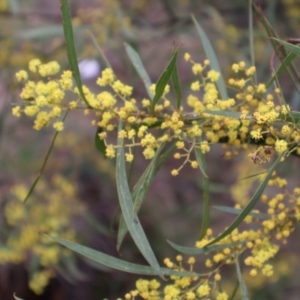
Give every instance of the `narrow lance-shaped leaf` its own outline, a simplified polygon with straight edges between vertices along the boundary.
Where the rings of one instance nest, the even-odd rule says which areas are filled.
[[[273,82],[274,82],[276,78],[280,76],[292,62],[297,56],[296,54],[291,52],[291,53],[288,54],[282,62],[280,66],[273,75],[270,79],[266,85],[266,88],[269,88]]]
[[[95,135],[94,142],[96,148],[99,152],[103,154],[103,155],[106,159],[106,146],[104,140],[101,140],[99,137],[99,133],[103,132],[103,128],[102,127],[98,127]],[[91,31],[87,31],[90,36],[94,45],[98,52],[101,59],[104,63],[106,67],[112,69],[112,68],[109,62],[104,53],[98,44],[96,39]]]
[[[222,206],[213,206],[213,208],[214,208],[221,211],[233,214],[240,214],[242,210],[241,209],[237,209],[232,207]],[[251,216],[262,219],[269,219],[270,217],[271,216],[265,213],[261,213],[252,211],[248,214]]]
[[[172,270],[164,268],[161,268],[161,273],[159,273],[151,267],[147,266],[140,265],[128,262],[111,256],[82,245],[63,239],[44,234],[47,237],[62,245],[75,252],[85,257],[103,265],[110,268],[130,273],[145,275],[158,275],[162,273],[164,275],[192,276],[197,276],[202,275],[192,272],[184,272]]]
[[[128,230],[134,241],[136,245],[144,257],[155,271],[163,278],[163,274],[146,236],[141,225],[137,215],[134,214],[133,203],[127,179],[125,161],[123,143],[123,139],[119,137],[118,138],[117,158],[116,165],[116,174],[117,188],[120,205],[125,222],[127,226]],[[119,125],[118,132],[122,131],[122,124],[120,120]]]
[[[182,95],[180,83],[179,77],[177,69],[177,64],[175,64],[174,69],[172,75],[172,84],[175,91],[176,97],[176,106],[178,110],[181,106]]]
[[[15,300],[25,300],[23,299],[22,299],[16,296],[16,293],[13,294]]]
[[[235,262],[239,284],[241,290],[241,294],[242,300],[249,300],[250,298],[249,299],[247,288],[244,280],[242,274],[238,258],[237,257]]]
[[[221,234],[215,239],[209,243],[208,243],[206,247],[215,243],[221,240],[231,233],[234,229],[236,229],[239,225],[253,209],[259,200],[269,181],[274,171],[281,159],[285,154],[285,153],[280,154],[270,169],[268,173],[263,181],[249,202],[240,214],[225,231]]]
[[[87,31],[90,36],[95,47],[98,52],[100,57],[104,63],[106,67],[112,69],[112,68],[109,62],[101,48],[98,43],[95,37],[91,31],[89,30]]]
[[[234,289],[229,299],[230,300],[234,300],[235,298],[235,296],[238,290],[239,286],[239,281],[237,281]]]
[[[222,99],[225,100],[229,98],[228,95],[225,83],[223,78],[221,75],[222,74],[221,69],[218,62],[217,57],[211,44],[205,32],[197,21],[193,15],[192,14],[192,19],[196,27],[196,29],[199,35],[203,45],[205,52],[207,58],[209,59],[211,68],[216,71],[220,73],[220,76],[216,83]]]
[[[151,162],[143,173],[142,175],[136,184],[134,188],[132,193],[133,207],[133,213],[135,216],[138,212],[141,206],[144,199],[146,193],[151,183],[155,174],[155,168],[157,159],[159,156],[164,146],[164,144],[158,148],[155,155]],[[123,216],[122,215],[120,221],[119,225],[117,241],[117,250],[119,251],[120,248],[125,235],[127,232],[127,227]]]
[[[104,140],[100,139],[99,134],[103,132],[103,131],[102,127],[98,127],[98,128],[95,135],[94,139],[94,143],[97,150],[104,155],[105,159],[106,157],[106,146],[104,142]]]
[[[286,58],[287,54],[284,48],[283,47],[279,47],[280,44],[274,39],[273,38],[278,36],[264,15],[260,7],[254,3],[250,0],[247,0],[252,3],[252,7],[259,17],[261,22],[264,27],[273,47],[276,54],[276,55],[282,59]],[[285,66],[284,62],[283,64],[287,70],[289,75],[293,82],[298,78],[298,73],[296,69],[292,63],[290,63],[289,67]],[[273,62],[271,60],[271,66]]]
[[[239,112],[225,111],[211,110],[207,110],[202,113],[214,115],[227,117],[231,118],[240,119],[241,115],[241,113]],[[247,118],[251,118],[250,114],[248,117],[247,115]]]
[[[155,107],[157,103],[163,94],[166,86],[174,70],[176,63],[178,49],[176,49],[173,54],[171,59],[168,65],[160,77],[156,84],[155,90],[155,94],[153,99],[151,103],[151,112],[154,113],[155,109]]]
[[[254,66],[255,66],[255,56],[254,43],[253,26],[253,18],[251,1],[249,1],[249,5],[248,9],[249,15],[248,17],[249,21],[249,45],[251,61],[251,65]],[[253,76],[254,80],[254,83],[257,84],[257,76],[255,72]]]
[[[219,251],[225,248],[230,248],[243,244],[243,242],[241,241],[232,243],[220,244],[215,245],[207,247],[199,248],[191,247],[187,247],[176,244],[170,241],[167,242],[177,251],[184,254],[191,255],[200,255],[209,253],[213,251]]]
[[[200,148],[196,146],[195,149],[196,158],[200,169],[203,174],[203,195],[202,199],[203,204],[202,209],[202,222],[200,235],[199,240],[201,240],[206,234],[207,230],[209,226],[209,219],[210,213],[209,202],[210,198],[209,185],[209,179],[207,175],[207,167],[206,163],[205,154],[203,154]],[[195,140],[197,143],[201,143],[201,139],[199,138]]]
[[[89,107],[89,104],[84,94],[78,66],[77,57],[74,43],[73,30],[71,20],[70,8],[69,7],[68,0],[61,0],[61,11],[63,22],[64,35],[68,57],[69,64],[80,95],[84,101]]]
[[[128,56],[137,72],[141,78],[145,86],[147,92],[151,100],[152,98],[153,100],[153,94],[150,90],[151,82],[150,78],[143,64],[139,55],[129,44],[125,43],[125,49]]]
[[[47,164],[49,158],[52,151],[57,137],[59,133],[59,131],[56,131],[53,137],[49,148],[46,154],[41,168],[36,178],[30,188],[28,193],[23,201],[23,203],[26,203],[28,199],[29,199],[41,177]],[[67,116],[68,112],[66,112],[63,118],[63,122],[64,122]]]

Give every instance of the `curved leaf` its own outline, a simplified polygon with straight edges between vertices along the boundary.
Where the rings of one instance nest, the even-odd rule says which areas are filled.
[[[102,133],[103,131],[102,127],[98,127],[97,131],[96,132],[94,140],[95,146],[98,151],[103,154],[104,158],[106,158],[106,146],[104,142],[105,141],[99,138],[99,133]]]
[[[112,68],[109,62],[101,48],[98,43],[95,37],[91,31],[89,30],[88,29],[88,33],[90,36],[94,45],[100,56],[107,68],[113,69]]]
[[[173,54],[171,59],[168,65],[160,77],[156,84],[155,90],[155,94],[153,99],[151,103],[151,112],[153,113],[155,109],[155,107],[157,103],[163,94],[165,88],[175,68],[177,57],[178,50],[176,49]]]
[[[221,75],[222,73],[218,62],[217,57],[211,44],[205,32],[201,27],[199,23],[198,23],[193,15],[192,14],[192,19],[196,27],[196,29],[199,35],[203,45],[205,52],[207,58],[209,59],[211,68],[216,71],[220,73],[220,76],[216,83],[217,86],[222,99],[225,100],[229,98],[228,95],[225,83],[223,78]]]
[[[140,265],[128,262],[111,256],[79,244],[63,239],[51,236],[45,233],[44,235],[62,245],[81,255],[105,266],[114,269],[130,273],[145,275],[167,275],[190,276],[200,276],[202,275],[192,272],[187,272],[171,270],[166,268],[161,268],[159,273],[151,267],[147,266]]]
[[[239,284],[241,290],[241,294],[242,300],[250,300],[245,282],[242,275],[240,266],[238,258],[237,257],[235,262]]]
[[[135,243],[143,255],[144,257],[155,271],[157,275],[158,273],[163,279],[163,275],[161,269],[153,252],[146,236],[141,225],[137,215],[134,212],[132,197],[129,188],[127,179],[125,161],[123,143],[123,139],[119,137],[118,140],[117,156],[116,165],[116,174],[117,188],[119,199],[120,205],[125,222],[130,233]],[[122,125],[120,120],[118,131],[122,130]]]
[[[211,110],[207,110],[202,113],[204,113],[214,115],[226,117],[238,119],[240,119],[241,114],[240,112],[224,111]],[[251,118],[251,115],[248,115],[247,118]]]
[[[16,296],[16,293],[13,294],[15,300],[25,300],[23,299],[22,299]]]
[[[232,223],[227,229],[211,242],[207,244],[206,248],[207,247],[221,240],[228,235],[235,229],[239,226],[239,225],[253,209],[259,200],[269,181],[272,175],[272,174],[279,163],[281,159],[285,154],[285,152],[278,156],[278,157],[270,169],[268,173],[263,181],[260,185],[255,193],[249,202],[239,215]]]
[[[241,209],[237,209],[232,207],[222,206],[213,206],[213,208],[217,209],[217,210],[233,214],[240,214],[242,210]],[[248,213],[250,216],[262,219],[270,219],[270,215],[269,215],[265,213],[261,213],[252,211]]]
[[[151,100],[152,98],[153,100],[153,94],[150,90],[151,82],[150,78],[143,64],[139,55],[129,44],[125,43],[124,42],[126,52],[128,56],[131,61],[137,72],[141,78],[145,86],[147,92]]]
[[[141,206],[145,196],[156,172],[156,162],[164,146],[164,144],[163,143],[156,151],[156,153],[154,157],[134,187],[132,194],[133,206],[133,214],[137,214]],[[117,250],[119,251],[120,248],[123,240],[127,231],[127,227],[123,216],[122,215],[120,221],[119,225],[117,241]]]
[[[57,137],[59,133],[59,131],[56,131],[53,137],[49,148],[44,159],[42,166],[36,178],[30,188],[28,193],[23,201],[23,203],[26,203],[29,198],[34,190],[42,175],[46,166],[51,153],[55,143]],[[64,122],[67,116],[68,112],[66,112],[64,116],[62,121]]]
[[[206,234],[207,230],[209,226],[210,208],[209,207],[210,194],[209,187],[210,183],[209,179],[207,175],[207,169],[205,156],[202,152],[198,147],[195,147],[195,153],[198,164],[200,169],[204,176],[203,177],[203,185],[202,183],[203,189],[203,195],[202,222],[200,235],[199,239],[201,240]],[[197,143],[202,141],[200,139],[196,139]]]
[[[172,73],[172,84],[175,91],[176,97],[176,107],[179,109],[181,106],[182,94],[181,89],[180,82],[177,69],[177,65],[175,63],[174,69]]]
[[[213,251],[218,251],[228,247],[229,248],[231,248],[235,246],[243,244],[244,242],[241,241],[232,243],[221,244],[205,247],[201,248],[191,247],[187,247],[176,244],[170,241],[167,242],[177,251],[184,254],[191,255],[198,255],[205,254],[209,253]]]
[[[290,65],[291,65],[292,61],[298,56],[292,52],[288,54],[282,62],[280,66],[276,71],[275,73],[270,79],[266,85],[266,88],[269,88],[274,81],[275,81],[277,77],[281,75],[286,68]]]
[[[71,20],[70,8],[69,7],[68,0],[61,0],[61,12],[63,21],[64,37],[66,44],[66,46],[68,57],[70,67],[80,95],[84,102],[89,106],[88,102],[85,97],[83,90],[82,85],[80,74],[78,66],[77,57],[74,42],[73,30]]]

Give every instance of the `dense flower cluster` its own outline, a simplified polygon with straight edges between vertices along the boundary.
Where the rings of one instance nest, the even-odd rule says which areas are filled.
[[[274,173],[272,178],[269,182],[268,186],[275,186],[281,190],[280,192],[271,197],[263,194],[261,201],[267,208],[260,211],[256,210],[244,220],[246,224],[255,225],[248,229],[240,230],[236,229],[229,235],[214,245],[220,246],[220,250],[215,250],[205,254],[209,256],[205,261],[205,265],[209,270],[207,273],[200,276],[190,277],[170,276],[168,283],[161,283],[156,280],[151,280],[139,279],[136,283],[136,289],[131,291],[125,295],[123,299],[175,300],[176,299],[206,299],[225,300],[229,299],[229,294],[225,291],[220,289],[218,282],[222,279],[222,268],[226,265],[232,265],[243,253],[245,269],[244,272],[248,272],[250,276],[254,277],[260,275],[271,277],[274,272],[271,261],[280,249],[280,245],[287,244],[287,239],[295,229],[295,225],[300,219],[300,188],[294,188],[290,194],[286,189],[287,181],[279,177]],[[176,262],[172,262],[168,257],[164,261],[165,265],[170,269],[183,271],[196,271],[193,267],[196,262],[194,257],[188,258],[187,262],[190,267],[186,269],[183,264],[183,256],[177,255]],[[206,236],[195,244],[196,248],[203,248],[215,238],[212,229],[208,229]],[[235,207],[241,209],[240,204]]]
[[[83,212],[84,208],[76,199],[76,191],[73,185],[61,176],[56,175],[52,179],[50,184],[42,180],[36,188],[37,197],[32,196],[31,201],[25,206],[23,202],[28,192],[27,186],[19,185],[12,186],[11,191],[12,200],[6,202],[4,208],[4,214],[7,225],[11,229],[11,234],[7,237],[6,246],[0,249],[0,264],[11,263],[18,264],[22,262],[28,262],[35,267],[30,270],[31,278],[30,276],[29,286],[35,293],[41,294],[51,278],[55,275],[54,267],[59,264],[63,259],[69,259],[72,254],[69,250],[63,248],[42,235],[43,232],[54,236],[58,236],[68,239],[76,240],[76,233],[70,226],[71,218]]]
[[[26,70],[19,71],[16,76],[19,81],[25,81],[25,85],[20,95],[23,101],[23,105],[13,107],[12,114],[18,117],[23,113],[30,117],[34,117],[34,129],[39,130],[51,124],[56,131],[63,131],[63,113],[76,108],[84,109],[85,115],[94,110],[95,118],[91,124],[101,128],[100,138],[106,144],[106,157],[115,158],[117,145],[110,142],[109,136],[112,131],[116,130],[120,119],[123,123],[123,128],[117,135],[123,139],[123,146],[126,150],[125,157],[128,162],[134,161],[133,147],[141,146],[143,150],[143,154],[146,159],[152,159],[158,147],[165,142],[174,142],[178,151],[174,155],[174,159],[183,159],[181,166],[171,172],[175,177],[187,162],[193,168],[198,168],[198,162],[192,159],[193,150],[198,149],[203,153],[209,152],[211,145],[225,140],[227,144],[236,149],[247,147],[251,138],[256,144],[262,140],[265,145],[259,148],[253,153],[249,154],[254,163],[264,163],[269,161],[273,150],[278,153],[296,151],[300,154],[300,130],[298,125],[294,122],[292,113],[287,105],[279,105],[275,103],[274,95],[267,92],[266,86],[261,83],[256,85],[253,78],[255,67],[247,68],[244,62],[233,64],[232,69],[237,75],[238,79],[230,78],[228,82],[237,92],[232,99],[220,99],[216,83],[221,75],[217,72],[208,68],[210,63],[207,59],[201,64],[193,61],[188,52],[183,56],[187,62],[191,63],[192,72],[199,78],[191,84],[192,93],[186,97],[187,110],[183,105],[176,109],[173,103],[169,85],[167,85],[161,99],[156,105],[153,112],[151,108],[151,99],[136,100],[133,96],[133,88],[119,81],[111,69],[103,69],[101,76],[96,83],[103,88],[99,94],[95,94],[83,85],[83,90],[87,104],[80,99],[78,89],[73,86],[71,71],[64,71],[57,80],[53,77],[60,71],[60,65],[55,61],[44,64],[38,59],[31,60],[29,64],[30,72],[37,73],[44,79],[37,82],[29,80],[29,76]],[[65,97],[66,92],[72,92],[76,99],[66,102]],[[275,89],[275,94],[282,103],[282,97],[279,89]],[[149,89],[155,95],[155,83]],[[226,158],[231,158],[231,152],[227,150]]]
[[[213,144],[224,142],[235,150],[248,148],[249,143],[260,143],[255,151],[248,156],[256,164],[261,164],[269,161],[273,152],[289,154],[295,150],[300,155],[300,126],[293,120],[297,117],[286,104],[276,104],[276,97],[279,103],[285,103],[278,88],[272,93],[268,93],[266,87],[263,83],[256,84],[254,79],[255,67],[247,68],[244,62],[232,65],[232,69],[238,78],[230,78],[228,82],[235,92],[230,99],[221,99],[217,85],[220,74],[214,70],[209,69],[210,62],[206,60],[202,63],[194,62],[187,52],[184,56],[186,62],[191,63],[191,70],[197,78],[190,86],[191,92],[187,97],[185,103],[178,107],[173,103],[169,85],[166,85],[163,95],[156,105],[152,108],[152,99],[145,98],[140,100],[134,98],[133,88],[118,80],[112,69],[104,69],[96,82],[102,88],[100,94],[95,94],[88,87],[83,86],[85,101],[81,100],[79,91],[73,84],[71,71],[65,71],[59,76],[60,66],[55,61],[44,64],[38,59],[31,60],[28,68],[31,73],[36,73],[43,79],[36,81],[29,80],[30,76],[24,69],[16,73],[17,81],[24,81],[25,85],[20,94],[24,104],[12,107],[13,116],[19,117],[23,114],[34,118],[34,129],[39,130],[51,124],[56,131],[63,131],[63,113],[75,109],[83,109],[85,115],[95,113],[91,125],[101,128],[99,138],[106,146],[105,153],[108,158],[116,157],[117,142],[111,142],[111,132],[116,131],[121,120],[123,125],[117,136],[123,141],[126,162],[134,161],[133,147],[141,147],[145,159],[152,159],[160,146],[167,142],[173,142],[176,148],[174,158],[183,161],[179,167],[170,172],[175,177],[188,162],[192,168],[198,168],[199,161],[193,159],[192,153],[196,150],[204,154],[208,152]],[[208,296],[218,300],[225,300],[229,297],[224,291],[218,290],[216,282],[221,279],[220,270],[223,265],[232,263],[243,253],[249,253],[245,260],[245,264],[250,267],[250,275],[255,277],[258,272],[270,277],[274,271],[269,261],[278,251],[279,247],[273,240],[285,242],[287,238],[294,229],[294,223],[300,219],[299,204],[299,192],[296,188],[290,197],[295,200],[293,207],[288,208],[283,201],[287,194],[278,194],[270,200],[266,195],[261,200],[268,205],[267,216],[262,221],[259,213],[249,216],[244,220],[248,223],[253,222],[259,223],[259,228],[241,231],[237,229],[219,243],[232,245],[211,254],[205,263],[208,268],[213,268],[206,277],[193,278],[170,276],[174,282],[159,290],[161,284],[154,280],[150,281],[142,279],[137,282],[135,290],[125,296],[125,300],[139,296],[145,299],[177,299],[180,295],[181,299],[198,299]],[[15,242],[19,249],[33,248],[36,255],[40,255],[41,266],[55,263],[58,257],[56,248],[50,254],[37,246],[32,246],[36,240],[35,235],[31,243],[29,238],[26,245],[22,248],[19,241]],[[6,207],[7,222],[13,226],[22,220],[24,212],[17,204],[15,208]],[[195,244],[201,249],[214,239],[212,230],[208,230],[207,235]],[[175,264],[169,260],[164,261],[171,269],[182,269],[180,255],[177,259],[179,264]],[[275,178],[268,182],[281,188],[287,184],[283,179]],[[45,270],[35,275],[41,277],[40,283],[52,273]],[[32,227],[25,227],[27,238],[32,231]],[[195,259],[191,257],[188,261],[192,269]],[[155,83],[150,88],[150,93],[155,94]],[[225,158],[231,158],[232,152],[227,150]],[[65,96],[67,92],[74,96],[72,100]],[[32,288],[37,292],[41,292],[32,282]],[[16,262],[24,259],[16,254]],[[15,241],[10,241],[11,246]],[[10,213],[13,208],[14,214]]]

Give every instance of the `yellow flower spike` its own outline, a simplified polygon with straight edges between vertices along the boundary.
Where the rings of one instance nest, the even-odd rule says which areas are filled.
[[[196,291],[197,295],[201,297],[208,296],[210,292],[210,290],[211,290],[209,285],[207,284],[201,284]]]
[[[29,61],[29,63],[28,67],[31,72],[36,72],[38,71],[38,67],[41,65],[41,61],[38,59],[33,59]]]
[[[179,171],[175,169],[174,168],[171,172],[172,177],[173,176],[177,176],[179,173]]]
[[[238,64],[234,63],[232,66],[232,68],[233,72],[238,73],[238,72],[240,68]]]
[[[194,91],[199,91],[200,89],[200,82],[198,81],[196,81],[192,83],[191,86],[191,90]]]
[[[198,168],[198,162],[196,161],[191,161],[190,163],[192,168]]]
[[[176,258],[177,261],[180,262],[184,259],[183,258],[182,255],[177,255]]]
[[[28,79],[28,73],[24,70],[19,70],[21,71],[17,72],[15,76],[16,76],[17,80],[17,81],[21,82],[19,81],[24,81]]]
[[[200,75],[202,73],[203,69],[202,65],[198,63],[195,63],[192,67],[192,72],[196,75]]]
[[[134,158],[134,155],[131,153],[125,153],[126,161],[128,162],[132,162]]]
[[[288,148],[288,143],[284,140],[276,140],[275,145],[275,149],[279,154],[287,150]]]
[[[188,62],[189,60],[190,62],[191,58],[190,54],[186,52],[184,55],[184,60]]]
[[[275,88],[274,92],[277,94],[281,94],[281,90],[279,88]]]
[[[216,297],[216,300],[228,300],[229,298],[228,294],[225,292],[219,292]]]
[[[64,128],[64,123],[60,121],[58,121],[54,123],[53,126],[54,129],[59,132],[60,130],[61,132]]]
[[[146,160],[147,159],[152,159],[155,155],[155,151],[151,148],[148,147],[144,149],[143,154]]]
[[[115,149],[113,145],[108,145],[106,149],[106,156],[109,158],[114,158],[115,156]]]
[[[214,277],[215,282],[216,281],[220,281],[221,279],[221,275],[218,273],[216,273]]]
[[[154,279],[150,281],[149,284],[149,288],[153,290],[157,290],[160,286],[161,284],[155,279]]]
[[[206,66],[210,65],[210,61],[207,59],[205,59],[203,63],[204,63],[205,67]]]
[[[16,117],[20,117],[21,115],[21,107],[20,106],[16,106],[12,108],[12,115]]]
[[[220,75],[220,73],[214,70],[210,70],[207,74],[207,77],[212,81],[210,82],[215,82],[219,79]]]
[[[186,299],[191,300],[195,299],[196,298],[196,294],[193,292],[190,291],[186,293]]]
[[[210,151],[210,148],[207,141],[203,141],[202,143],[201,141],[200,148],[201,152],[204,154]]]
[[[173,157],[176,159],[180,159],[181,158],[181,154],[179,153],[175,153]]]
[[[164,288],[164,292],[165,296],[167,296],[172,297],[169,299],[176,299],[180,292],[180,289],[179,289],[173,285],[168,285]]]
[[[187,262],[187,263],[191,265],[195,264],[196,260],[194,257],[190,257]]]

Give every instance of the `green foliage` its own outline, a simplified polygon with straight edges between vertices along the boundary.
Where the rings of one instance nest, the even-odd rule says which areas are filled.
[[[275,171],[292,156],[300,156],[300,141],[299,112],[291,109],[279,84],[279,78],[286,69],[294,83],[298,75],[293,62],[300,53],[300,48],[280,39],[258,6],[249,1],[249,33],[252,65],[248,66],[243,60],[230,66],[236,77],[228,80],[231,90],[226,85],[227,80],[221,71],[219,58],[205,32],[193,15],[192,20],[200,37],[207,59],[202,63],[195,62],[189,53],[184,54],[185,62],[191,64],[191,69],[197,80],[192,82],[188,96],[180,81],[181,75],[177,61],[180,56],[179,48],[173,50],[170,60],[154,86],[137,51],[126,42],[125,49],[130,61],[143,82],[149,99],[143,98],[131,87],[120,80],[100,48],[94,35],[90,34],[98,53],[106,65],[96,83],[102,88],[99,93],[81,83],[69,4],[67,0],[61,0],[61,10],[66,48],[71,72],[66,70],[61,74],[59,62],[42,63],[39,59],[30,60],[28,69],[17,72],[17,80],[25,83],[20,95],[23,104],[13,106],[12,114],[17,117],[23,115],[34,118],[34,129],[41,130],[51,124],[55,132],[38,176],[27,192],[14,191],[20,199],[15,210],[11,203],[5,207],[8,225],[20,227],[31,219],[26,220],[22,205],[30,209],[31,201],[26,201],[32,197],[34,207],[39,211],[42,204],[33,197],[53,149],[59,132],[63,130],[66,118],[74,109],[92,116],[92,126],[96,127],[94,141],[96,149],[107,158],[116,158],[116,186],[121,213],[117,235],[117,250],[119,251],[127,232],[148,265],[135,264],[84,246],[76,242],[75,233],[66,231],[70,221],[63,219],[62,224],[47,226],[34,223],[35,229],[42,226],[43,238],[61,245],[95,262],[112,269],[142,275],[153,275],[164,279],[168,276],[169,282],[141,279],[136,282],[136,287],[121,298],[132,299],[138,296],[144,299],[207,299],[226,300],[235,296],[237,288],[231,293],[222,289],[220,283],[224,265],[235,265],[241,299],[250,299],[247,284],[247,275],[254,277],[259,273],[267,277],[274,275],[273,267],[269,262],[295,229],[300,217],[300,188],[296,187],[288,192],[287,180],[278,176]],[[151,194],[151,186],[156,179],[159,171],[172,156],[183,163],[171,171],[171,175],[177,176],[187,168],[197,169],[202,180],[201,209],[197,214],[201,228],[189,228],[187,234],[199,234],[194,248],[168,241],[172,248],[181,253],[191,256],[185,262],[180,254],[174,263],[169,257],[163,261],[167,268],[161,268],[153,243],[147,236],[139,214],[147,196]],[[254,165],[256,175],[246,176],[249,191],[254,179],[259,177],[260,184],[251,197],[244,197],[238,206],[212,205],[214,179],[210,174],[211,154],[207,155],[218,144],[223,144],[227,150],[224,155],[225,160],[246,150],[248,157],[241,162],[246,166]],[[39,261],[39,267],[32,271],[30,286],[39,295],[54,273],[50,267],[59,267],[59,260],[63,260],[71,254],[53,246],[39,248],[37,236],[34,234],[34,243],[25,244],[30,238],[30,230],[25,235],[24,240],[7,238],[9,249],[3,248],[3,256],[11,251],[13,262],[20,263],[31,246]],[[281,60],[280,66],[271,76],[267,84],[258,82],[254,62],[254,32],[251,6],[260,18],[276,54]],[[137,162],[136,148],[149,162],[132,189],[127,163]],[[221,215],[237,215],[229,226],[226,218],[219,235],[213,232],[212,208],[225,213]],[[207,255],[204,264],[209,270],[197,272],[195,255]],[[55,260],[49,262],[46,253],[51,247],[55,247]],[[273,163],[267,170],[262,170],[260,165],[268,164],[272,159]],[[53,209],[57,214],[64,209],[57,206]],[[276,187],[271,197],[269,187]],[[45,183],[41,181],[41,186],[46,192]],[[77,193],[70,193],[68,200],[73,197]],[[54,197],[50,207],[58,200]],[[68,217],[72,216],[74,212],[70,211]]]

